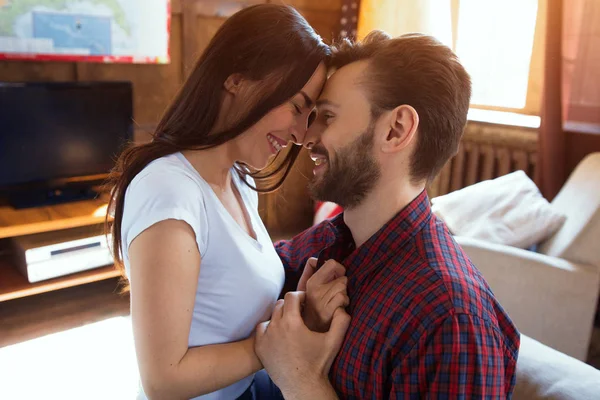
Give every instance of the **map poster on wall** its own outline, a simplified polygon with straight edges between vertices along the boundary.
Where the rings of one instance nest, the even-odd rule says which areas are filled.
[[[169,63],[170,0],[0,0],[0,59],[45,61],[49,60],[64,61],[80,61],[114,63]]]

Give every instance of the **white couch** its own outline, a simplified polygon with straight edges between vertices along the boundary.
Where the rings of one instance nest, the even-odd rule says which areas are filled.
[[[597,305],[600,286],[600,153],[594,153],[585,158],[571,175],[552,204],[567,216],[566,222],[558,232],[540,245],[538,253],[507,246],[494,244],[471,238],[461,237],[456,238],[476,266],[481,271],[498,299],[522,333],[579,360],[586,360]]]
[[[522,334],[516,373],[516,383],[513,395],[513,400],[536,400],[540,399],[553,400],[598,400],[600,396],[600,371],[582,362],[548,347]]]

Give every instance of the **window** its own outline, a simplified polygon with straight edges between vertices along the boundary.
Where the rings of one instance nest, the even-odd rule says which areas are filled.
[[[455,51],[471,75],[473,86],[472,103],[476,105],[517,109],[522,109],[526,107],[529,82],[529,76],[537,11],[537,0],[504,0],[500,2],[493,2],[477,0],[461,0],[459,7],[458,31]]]
[[[455,51],[472,77],[473,87],[472,108],[514,112],[522,114],[539,115],[541,103],[541,92],[543,76],[545,21],[545,0],[506,0],[500,1],[472,0],[362,0],[360,13],[358,34],[359,38],[374,29],[382,29],[395,36],[411,32],[422,32],[436,37]]]

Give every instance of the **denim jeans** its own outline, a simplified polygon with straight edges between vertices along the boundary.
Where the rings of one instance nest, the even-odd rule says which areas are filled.
[[[273,382],[264,369],[255,374],[254,380],[250,386],[237,400],[284,400],[283,395],[277,386]]]

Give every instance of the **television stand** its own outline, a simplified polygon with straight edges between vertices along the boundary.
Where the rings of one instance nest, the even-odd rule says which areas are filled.
[[[98,197],[98,193],[90,187],[69,187],[67,188],[41,189],[13,192],[8,195],[8,201],[9,205],[16,209],[22,209],[47,206],[85,200],[92,200]]]
[[[101,195],[98,199],[25,209],[15,209],[11,206],[0,204],[0,244],[6,239],[46,232],[50,233],[62,231],[74,228],[87,227],[96,234],[100,234],[104,231],[103,226],[105,221],[108,195]],[[4,253],[0,249],[0,310],[3,306],[2,302],[19,298],[102,280],[120,277],[120,272],[113,266],[108,266],[73,274],[31,284],[18,270],[12,261],[11,253]]]

